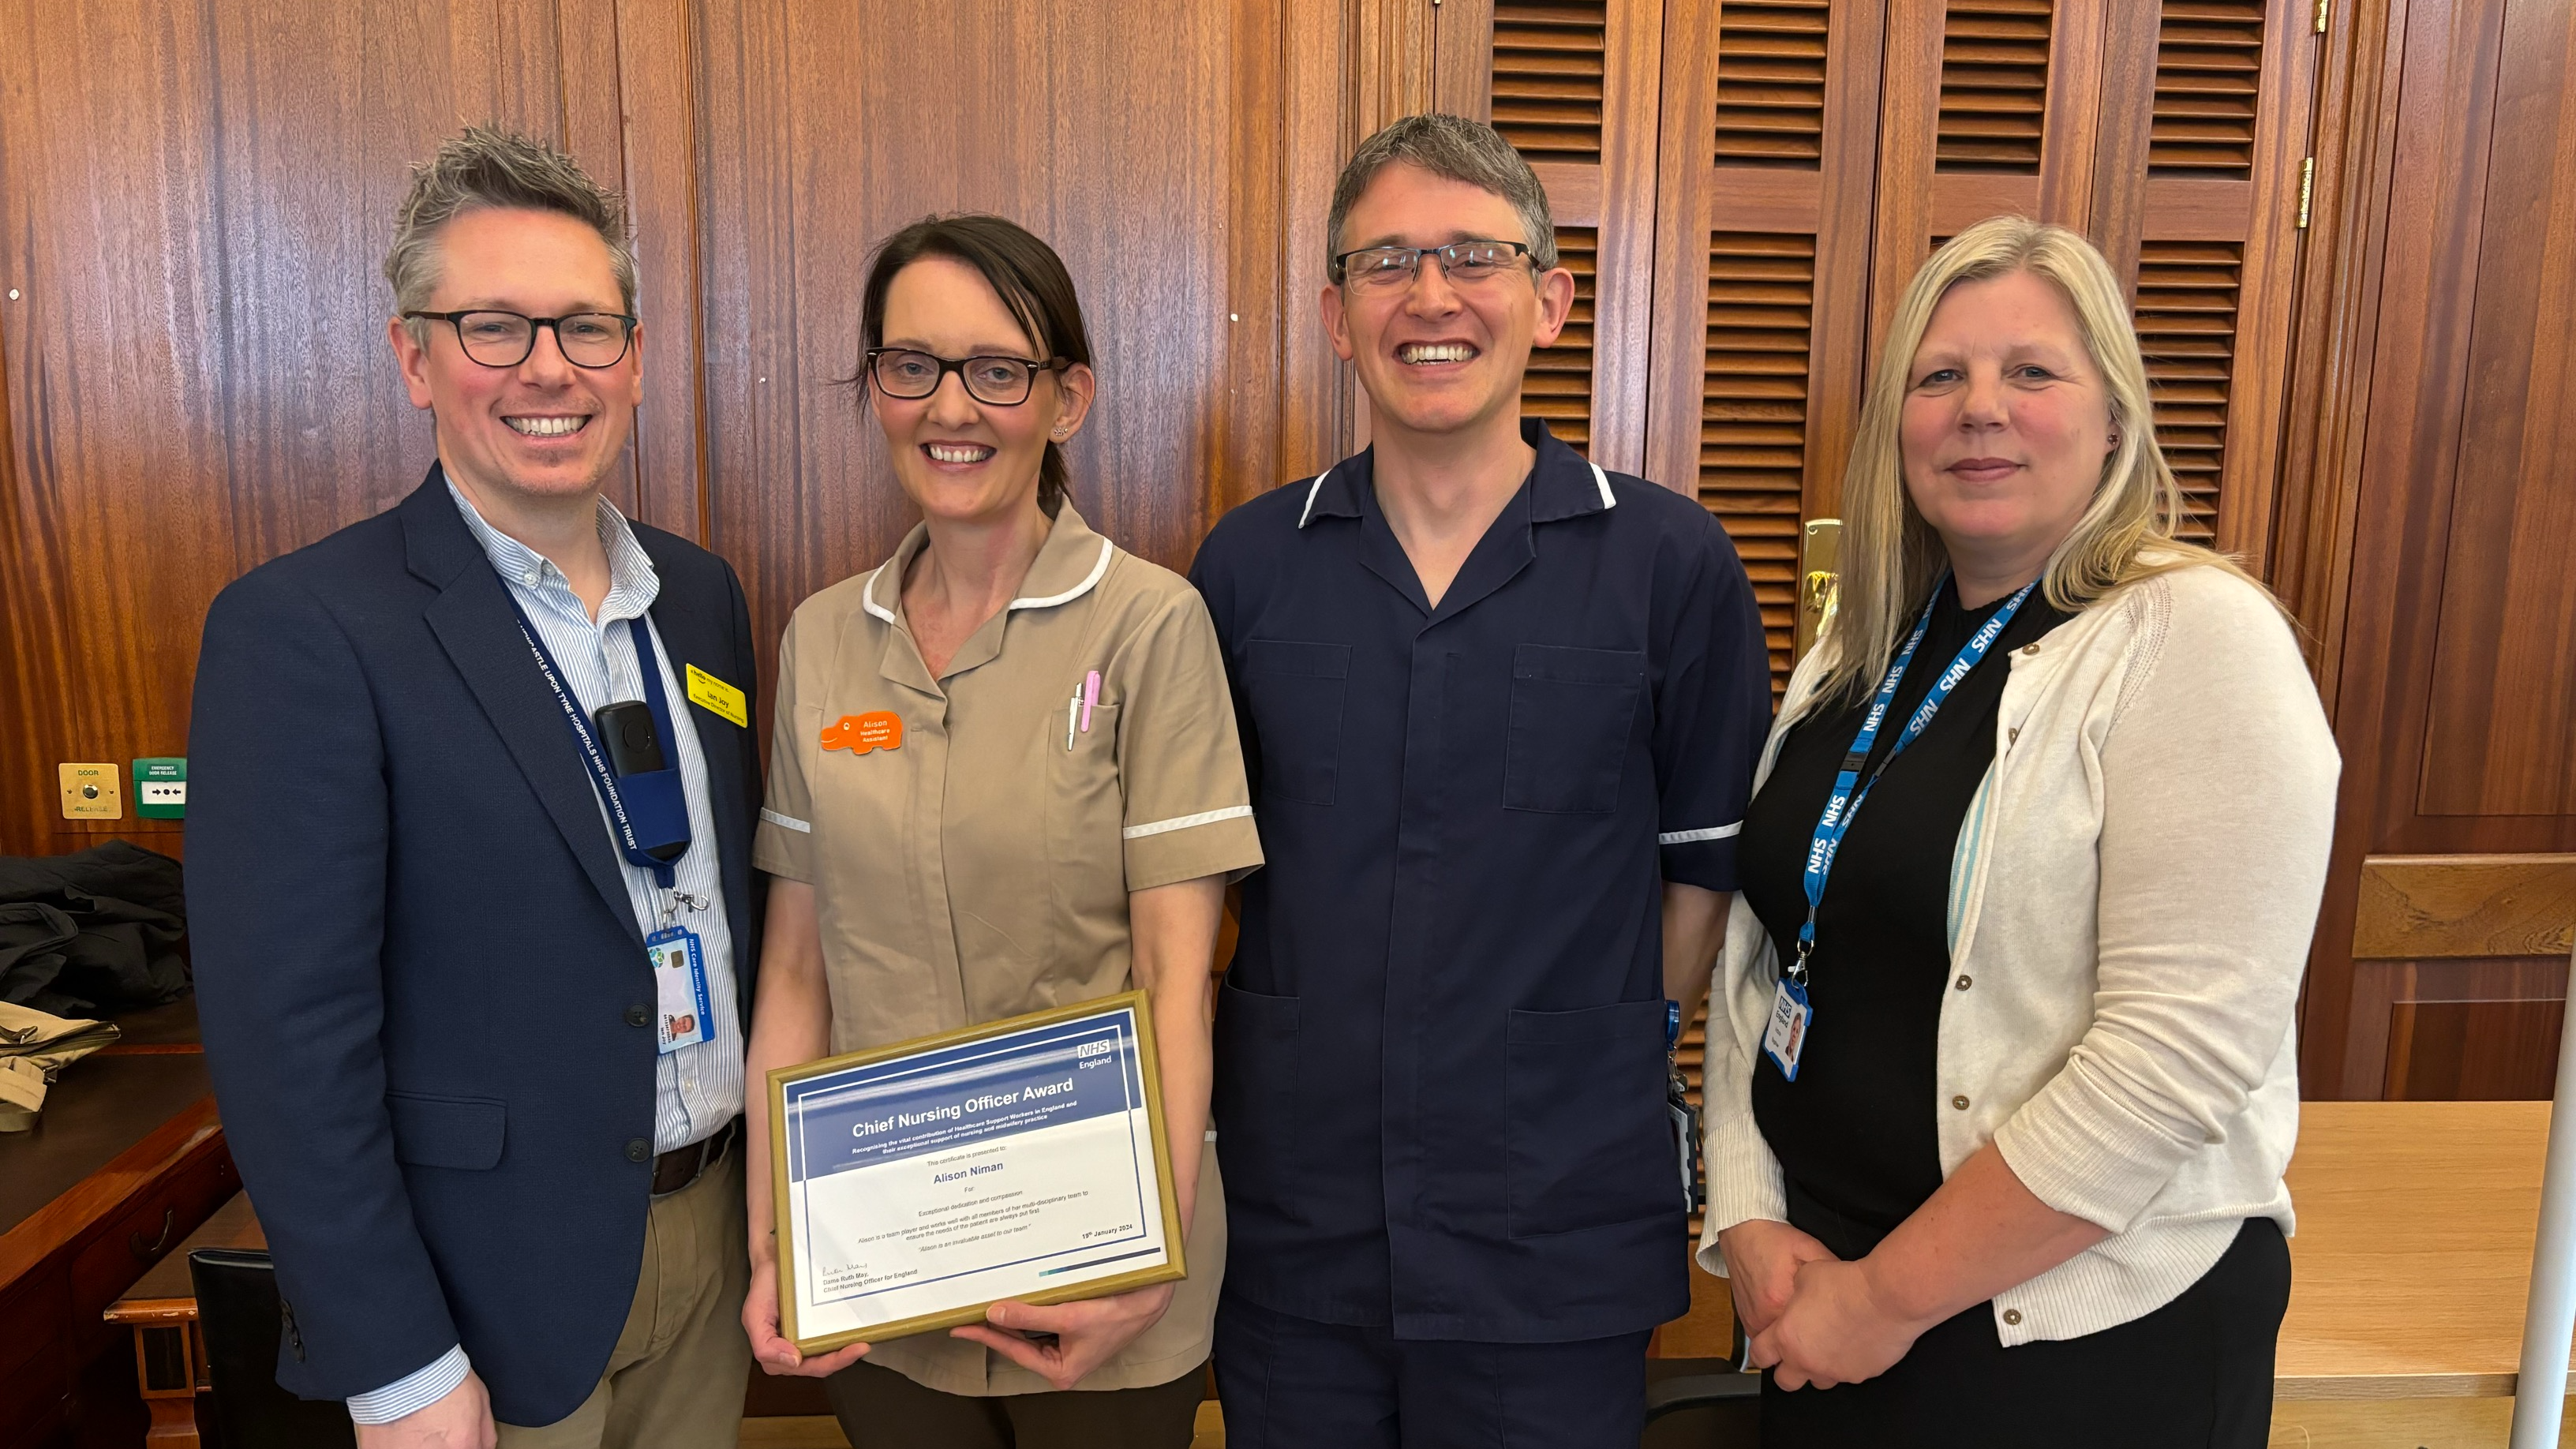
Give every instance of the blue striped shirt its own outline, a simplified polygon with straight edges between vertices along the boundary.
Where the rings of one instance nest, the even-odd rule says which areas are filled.
[[[682,706],[674,730],[693,844],[677,863],[674,891],[662,892],[652,872],[626,861],[602,802],[600,827],[616,853],[638,925],[647,935],[672,922],[700,936],[712,1014],[708,1041],[659,1055],[656,1062],[656,1151],[667,1151],[699,1141],[739,1114],[743,1108],[745,1039],[736,1004],[730,931],[703,752]],[[658,596],[659,576],[625,519],[604,497],[597,502],[597,529],[610,564],[610,588],[594,621],[558,566],[490,526],[451,480],[448,487],[465,521],[542,642],[585,715],[610,702],[644,698],[637,655],[623,620],[638,619],[651,631],[648,610]],[[462,1382],[471,1366],[461,1344],[401,1381],[347,1401],[355,1422],[387,1423],[435,1403]],[[687,697],[657,630],[652,633],[666,697],[678,703]]]

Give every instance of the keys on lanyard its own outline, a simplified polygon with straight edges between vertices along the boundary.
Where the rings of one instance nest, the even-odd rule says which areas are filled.
[[[1813,1019],[1808,989],[1808,963],[1814,945],[1816,920],[1839,846],[1868,793],[1896,757],[1924,732],[1952,691],[1980,662],[2038,584],[2036,579],[2019,590],[1973,634],[1934,683],[1866,782],[1860,778],[1901,682],[1928,629],[1934,605],[1928,602],[1882,681],[1839,770],[1812,837],[1802,876],[1808,908],[1798,933],[1796,957],[1781,972],[1763,1047],[1787,1080],[1794,1081]],[[1934,591],[1934,604],[1949,580],[1946,572]]]
[[[675,923],[674,906],[703,910],[705,899],[676,889],[676,863],[692,841],[673,724],[650,631],[639,620],[626,620],[653,723],[670,765],[645,773],[618,775],[538,635],[513,599],[518,625],[577,742],[626,860],[652,872],[665,899],[660,929],[645,937],[646,956],[656,988],[657,1048],[663,1054],[712,1039],[712,1013],[703,943],[696,933]]]
[[[551,656],[514,598],[511,605],[520,629],[576,741],[627,861],[652,872],[663,891],[675,887],[675,862],[690,846],[690,830],[681,773],[677,766],[677,739],[662,683],[659,659],[649,630],[633,619],[626,621],[653,723],[671,762],[668,768],[644,774],[617,775]]]
[[[1683,1028],[1682,1004],[1666,999],[1667,1070],[1667,1110],[1675,1137],[1680,1187],[1685,1212],[1700,1212],[1707,1206],[1703,1166],[1703,1132],[1701,1108],[1689,1101],[1687,1085],[1677,1065],[1678,1042]]]

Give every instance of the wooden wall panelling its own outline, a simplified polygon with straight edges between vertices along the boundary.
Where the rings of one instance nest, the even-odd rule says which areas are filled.
[[[2353,1011],[2369,1028],[2355,1033],[2362,1043],[2348,1054],[2347,1074],[2356,1084],[2345,1096],[2396,1099],[2547,1099],[2554,1090],[2559,1002],[2564,999],[2570,957],[2561,954],[2357,961],[2350,980]]]
[[[226,0],[171,7],[5,0],[0,22],[0,285],[21,295],[0,305],[12,458],[0,511],[0,658],[10,701],[0,731],[0,852],[47,853],[120,832],[175,850],[177,831],[137,819],[72,826],[58,819],[54,762],[180,753],[203,608],[240,571],[385,507],[416,485],[431,456],[431,426],[406,403],[382,333],[390,305],[378,269],[406,168],[465,120],[497,119],[550,138],[604,136],[593,34],[580,27],[587,83],[563,88],[563,7],[531,0],[280,8]],[[590,161],[615,178],[615,156]]]
[[[2181,376],[2209,359],[2166,354],[2165,397],[2192,416],[2176,419],[2169,454],[2191,495],[2195,518],[2205,517],[2216,545],[2259,565],[2267,558],[2286,402],[2301,233],[2297,224],[2302,162],[2308,151],[2318,47],[2308,0],[2178,0],[2166,6],[2160,32],[2149,162],[2140,227],[2142,249],[2160,246],[2183,268],[2233,274],[2234,304],[2227,339],[2229,368],[2214,430],[2209,425],[2209,381]]]
[[[695,159],[694,90],[697,68],[687,0],[561,0],[567,11],[582,7],[586,24],[566,27],[595,41],[604,31],[615,44],[608,56],[585,50],[579,66],[566,62],[567,91],[591,81],[591,69],[605,64],[614,83],[608,120],[616,125],[603,140],[616,146],[638,259],[644,390],[633,446],[637,516],[703,544],[710,538],[704,470],[704,359],[701,353],[701,230]]]
[[[1833,513],[1863,390],[1869,323],[1873,183],[1878,164],[1882,28],[1902,6],[1798,0],[1741,0],[1719,7],[1674,5],[1667,9],[1649,471],[1667,482],[1687,480],[1732,536],[1756,587],[1772,648],[1775,688],[1785,676],[1794,642],[1797,560],[1802,519]]]
[[[2389,1057],[2381,1095],[2388,1100],[2534,1100],[2551,1096],[2565,1008],[2563,996],[2538,998],[2398,1003],[2391,1012]]]
[[[1284,20],[1239,6],[1081,11],[992,0],[933,8],[880,2],[830,10],[769,0],[729,0],[693,10],[704,74],[697,90],[712,542],[744,571],[760,638],[772,641],[803,597],[882,560],[912,521],[862,397],[838,381],[856,371],[859,287],[869,247],[894,228],[935,210],[990,209],[1032,227],[1064,256],[1083,298],[1102,390],[1089,423],[1070,448],[1073,500],[1095,527],[1145,558],[1184,568],[1222,499],[1279,481],[1276,461],[1228,454],[1252,438],[1224,421],[1232,397],[1275,398],[1281,360],[1275,337],[1238,341],[1246,288],[1277,289],[1279,276],[1238,277],[1226,237],[1241,227],[1293,247],[1275,185],[1249,195],[1237,182],[1247,135],[1280,145],[1279,116],[1239,114],[1234,86],[1247,63],[1274,64]],[[955,76],[979,75],[992,96],[1049,98],[989,116],[955,102]],[[1287,175],[1275,160],[1249,174]]]
[[[2398,97],[2403,74],[2402,26],[2394,28],[2386,7],[2330,7],[2317,70],[2316,129],[2306,264],[2299,273],[2283,447],[2267,578],[2301,625],[2300,638],[2331,716],[2336,710],[2359,498],[2360,461],[2370,409],[2386,241],[2386,219],[2398,146]]]
[[[1445,6],[1427,8],[1417,0],[1343,0],[1347,30],[1339,89],[1346,120],[1335,160],[1335,172],[1360,141],[1401,116],[1435,109],[1481,115],[1484,68],[1492,0],[1461,0],[1468,7],[1456,17],[1444,19]],[[1356,374],[1345,365],[1338,368],[1338,393],[1343,422],[1335,457],[1347,456],[1369,446],[1369,406]],[[1450,67],[1444,72],[1436,63],[1439,37],[1444,30],[1453,36]],[[1329,188],[1324,213],[1329,213]]]
[[[1249,462],[1244,494],[1320,470],[1350,452],[1353,384],[1322,331],[1318,299],[1327,282],[1325,225],[1341,164],[1358,141],[1346,83],[1352,45],[1346,13],[1338,8],[1293,13],[1275,0],[1236,0],[1238,7],[1266,12],[1278,44],[1244,45],[1238,52],[1240,68],[1271,71],[1277,78],[1238,82],[1245,106],[1273,96],[1281,121],[1270,136],[1251,126],[1237,126],[1237,210],[1251,225],[1261,220],[1260,195],[1274,198],[1269,224],[1283,249],[1275,286],[1258,269],[1258,257],[1244,257],[1256,269],[1236,273],[1236,289],[1246,318],[1273,313],[1279,418],[1276,456]],[[1274,152],[1270,171],[1244,154]],[[1249,18],[1243,22],[1247,39],[1256,31]]]
[[[2568,457],[2576,451],[2576,95],[2576,16],[2563,4],[2508,6],[2495,97],[2494,167],[2467,355],[2466,408],[2434,649],[2429,708],[2415,808],[2425,815],[2576,817],[2576,536],[2576,488],[2568,485]]]
[[[1443,90],[1434,100],[1463,115],[1488,111],[1496,128],[1530,160],[1548,191],[1565,263],[1579,273],[1579,318],[1554,347],[1534,357],[1525,409],[1605,467],[1643,473],[1654,268],[1658,93],[1663,0],[1482,0],[1441,7],[1439,72],[1461,84],[1472,71],[1451,59],[1482,38],[1485,69],[1473,77],[1481,96]]]
[[[1873,201],[1872,264],[1869,292],[1868,356],[1874,359],[1904,287],[1929,253],[1929,239],[1935,232],[1932,177],[1940,145],[1946,5],[1943,0],[1885,0],[1883,63],[1879,90],[1880,116],[1875,152],[1877,184]]]
[[[1445,0],[1430,9],[1431,81],[1428,109],[1495,122],[1500,101],[1502,121],[1519,126],[1533,120],[1598,158],[1604,57],[1596,6],[1515,3],[1505,0]],[[1532,161],[1557,158],[1523,146]]]
[[[2385,243],[2367,287],[2374,335],[2353,363],[2366,370],[2348,590],[2336,675],[2335,723],[2345,765],[2338,829],[2310,977],[2302,1073],[2316,1094],[2370,1096],[2385,1090],[2392,1045],[2371,984],[2389,968],[2355,953],[2365,858],[2576,852],[2576,816],[2564,794],[2565,766],[2525,739],[2564,710],[2566,636],[2576,604],[2554,581],[2573,540],[2553,493],[2563,492],[2562,469],[2535,447],[2565,416],[2570,321],[2549,290],[2576,242],[2576,217],[2551,187],[2576,155],[2576,111],[2563,94],[2576,23],[2565,8],[2484,3],[2406,5],[2389,14],[2395,116],[2383,193],[2367,172],[2340,197],[2342,212],[2383,228]],[[2466,990],[2457,1000],[2522,1001],[2546,994],[2519,983]],[[2484,716],[2446,715],[2454,686],[2493,700]],[[2481,668],[2505,685],[2490,697],[2473,675]]]

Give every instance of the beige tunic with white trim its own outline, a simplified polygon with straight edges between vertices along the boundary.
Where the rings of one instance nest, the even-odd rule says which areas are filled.
[[[769,781],[753,858],[758,869],[814,886],[832,1014],[831,1051],[846,1052],[1113,994],[1132,987],[1128,892],[1210,875],[1239,875],[1262,863],[1220,650],[1202,600],[1182,577],[1117,549],[1065,504],[1012,604],[963,642],[942,678],[932,678],[903,618],[900,580],[927,537],[917,525],[886,564],[815,594],[795,611],[782,646]],[[1213,1150],[1204,1148],[1185,1279],[1162,1320],[1079,1386],[1087,1390],[1167,1383],[1204,1361],[1225,1253],[1223,1195]],[[1047,1383],[998,1355],[941,1332],[875,1345],[869,1357],[935,1390],[974,1395],[1045,1391]],[[859,748],[887,731],[843,722],[882,711],[901,718],[900,744]],[[1074,702],[1094,669],[1102,680],[1086,726]]]

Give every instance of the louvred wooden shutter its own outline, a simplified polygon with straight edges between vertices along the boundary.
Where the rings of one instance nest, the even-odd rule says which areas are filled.
[[[1694,11],[1667,25],[1654,379],[1648,462],[1658,480],[1688,487],[1727,531],[1752,580],[1765,625],[1775,693],[1785,684],[1795,640],[1800,537],[1804,519],[1829,513],[1856,416],[1865,324],[1880,5],[1821,0],[1739,0]]]
[[[1575,301],[1567,323],[1554,346],[1534,350],[1524,382],[1523,415],[1545,419],[1553,435],[1581,452],[1590,452],[1595,322],[1595,280],[1598,230],[1588,227],[1558,227],[1556,234],[1560,265],[1571,271],[1576,279]]]
[[[1607,3],[1510,3],[1494,5],[1491,87],[1492,124],[1531,162],[1597,166],[1601,163]]]
[[[1795,609],[1810,392],[1810,360],[1815,299],[1815,239],[1794,233],[1721,232],[1711,234],[1707,253],[1708,294],[1697,478],[1700,498],[1728,530],[1754,586],[1769,646],[1775,692],[1785,683],[1795,636]]]
[[[1661,33],[1661,0],[1501,0],[1480,12],[1480,0],[1449,0],[1435,22],[1442,47],[1470,33],[1484,49],[1478,95],[1435,96],[1448,110],[1488,115],[1496,130],[1528,159],[1548,193],[1561,261],[1577,280],[1573,311],[1557,343],[1534,353],[1524,386],[1524,415],[1545,419],[1552,433],[1608,468],[1635,473],[1642,466],[1655,185],[1655,68]]]

